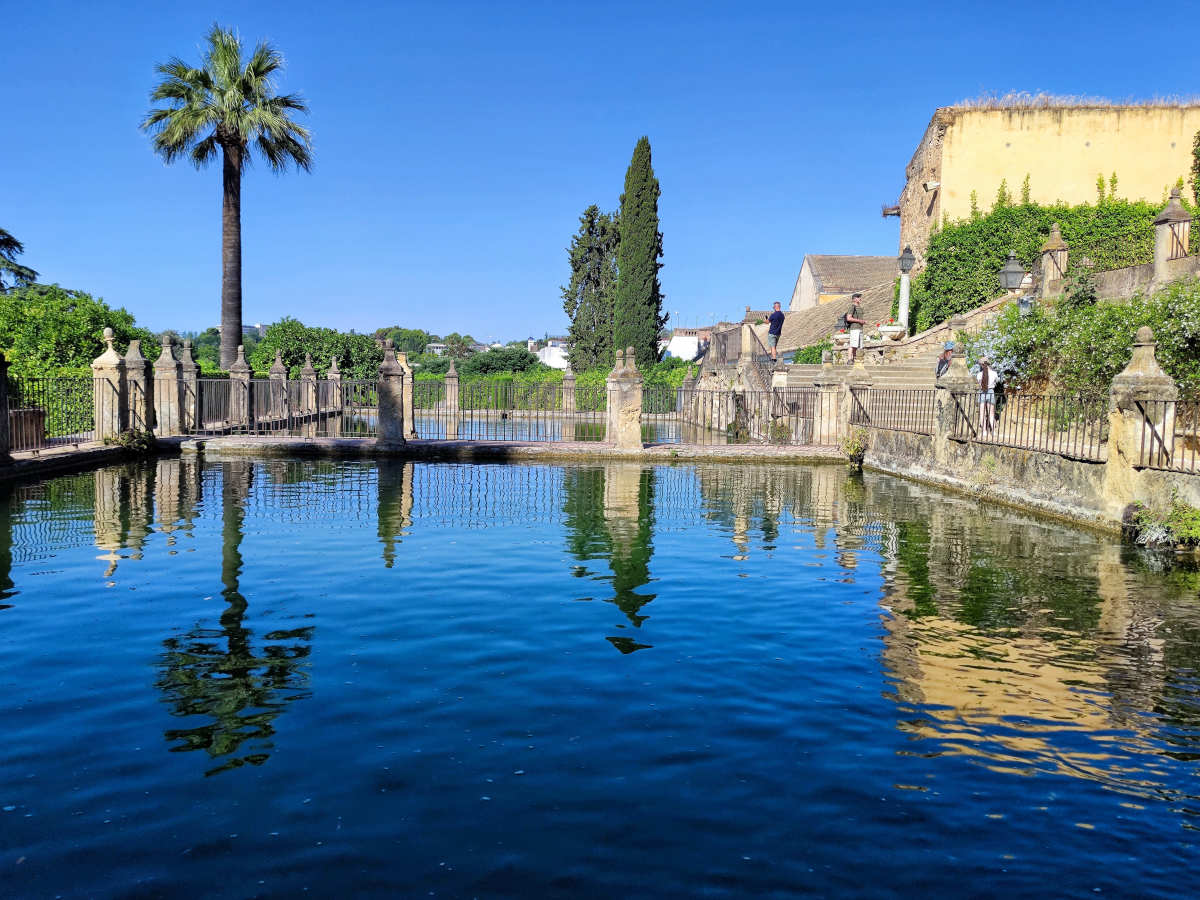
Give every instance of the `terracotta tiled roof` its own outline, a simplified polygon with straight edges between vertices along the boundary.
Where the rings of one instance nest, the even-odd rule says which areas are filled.
[[[807,258],[814,274],[820,283],[822,293],[850,293],[857,290],[864,291],[868,288],[893,279],[897,276],[897,262],[895,257],[884,256],[822,255],[809,254]]]
[[[773,310],[752,310],[747,306],[744,318],[741,322],[745,323],[754,324],[760,321],[765,321]]]
[[[778,348],[782,352],[813,345],[827,339],[836,331],[839,319],[849,308],[851,302],[847,299],[822,304],[806,310],[786,313]],[[865,289],[860,300],[861,317],[869,323],[865,328],[869,334],[876,322],[885,322],[890,315],[894,291],[893,282],[890,278],[885,282]]]

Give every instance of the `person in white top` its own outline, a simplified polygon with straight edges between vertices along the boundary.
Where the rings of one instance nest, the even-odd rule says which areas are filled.
[[[980,423],[980,430],[989,434],[993,432],[995,417],[995,388],[999,379],[997,373],[990,366],[988,357],[984,356],[980,360],[980,366],[976,379],[979,385]]]

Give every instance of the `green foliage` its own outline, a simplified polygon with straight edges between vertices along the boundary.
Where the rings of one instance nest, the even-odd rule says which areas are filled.
[[[662,235],[659,229],[658,201],[661,189],[652,169],[651,148],[648,138],[643,136],[637,142],[626,176],[620,207],[617,290],[614,308],[614,345],[619,348],[634,346],[637,364],[646,368],[658,361],[658,336],[667,319],[662,313],[663,298],[658,274],[662,255]]]
[[[468,356],[458,369],[460,376],[486,375],[501,373],[523,372],[540,364],[536,355],[523,348],[502,348]]]
[[[869,445],[869,434],[866,428],[856,426],[849,431],[840,443],[840,447],[853,468],[861,468],[862,463]]]
[[[1151,261],[1153,257],[1153,221],[1161,207],[1145,201],[1107,199],[1103,204],[1071,206],[1061,203],[1048,206],[1027,204],[998,208],[985,216],[976,216],[950,224],[931,237],[926,254],[926,268],[913,279],[910,315],[916,331],[922,331],[1001,295],[999,273],[1011,249],[1026,269],[1033,269],[1052,224],[1058,222],[1069,247],[1072,268],[1089,258],[1098,272]]]
[[[832,349],[832,342],[827,339],[817,344],[801,348],[795,351],[792,362],[795,364],[819,364],[823,361],[822,356],[823,352]]]
[[[127,429],[114,436],[105,437],[104,443],[108,445],[119,446],[134,454],[141,455],[147,455],[156,448],[156,438],[152,431],[140,429]]]
[[[456,332],[452,332],[445,337],[442,342],[446,344],[446,353],[451,357],[455,359],[462,359],[473,353],[473,345],[478,343],[470,334],[462,335]]]
[[[978,206],[978,199],[977,192],[973,189],[970,193],[969,197],[970,211],[970,221],[976,221],[982,216]]]
[[[7,290],[4,279],[6,273],[11,276],[12,283],[18,286],[32,284],[37,277],[37,272],[21,264],[16,262],[16,257],[24,252],[24,245],[7,231],[0,227],[0,295]]]
[[[579,231],[572,238],[568,251],[571,273],[569,284],[561,288],[564,310],[571,320],[569,332],[569,358],[573,368],[581,371],[598,366],[611,366],[613,361],[613,334],[617,279],[617,257],[620,240],[619,213],[602,213],[594,203],[581,214]]]
[[[997,193],[994,204],[993,209],[1000,209],[1006,207],[1011,206],[1012,197],[1008,187],[1006,178],[1002,178]]]
[[[193,357],[199,366],[202,374],[207,375],[218,375],[223,371],[220,367],[220,332],[218,328],[211,327],[193,337]],[[242,342],[248,362],[259,342],[258,336],[253,333],[243,335]]]
[[[123,353],[131,339],[141,339],[146,350],[151,352],[155,336],[146,329],[137,326],[132,315],[123,308],[113,309],[102,300],[80,291],[67,290],[57,285],[31,284],[0,295],[0,348],[11,365],[10,372],[17,376],[44,376],[65,372],[90,374],[90,364],[104,350],[103,331],[105,327],[113,328],[117,350]]]
[[[1172,283],[1147,297],[1137,296],[1124,303],[1100,302],[1077,305],[1061,302],[1055,308],[1038,304],[1029,315],[1021,316],[1015,303],[1005,307],[997,318],[977,334],[964,336],[969,360],[987,354],[1012,387],[1021,388],[1050,384],[1055,390],[1095,397],[1106,397],[1113,379],[1128,363],[1138,327],[1151,326],[1157,343],[1156,358],[1166,373],[1174,378],[1184,399],[1200,399],[1200,279],[1192,278]]]
[[[1198,131],[1194,137],[1192,152],[1191,177],[1191,183],[1193,195],[1193,202],[1200,207],[1200,131]]]
[[[314,368],[320,373],[326,372],[335,358],[345,379],[374,379],[384,354],[370,335],[346,333],[327,328],[310,327],[289,316],[268,327],[265,335],[246,359],[254,372],[260,374],[268,373],[278,350],[289,371],[289,378],[298,379],[307,353],[311,355]]]
[[[1103,205],[1106,200],[1106,187],[1105,180],[1102,173],[1098,173],[1096,182],[1097,192],[1097,205]]]
[[[1170,506],[1165,510],[1150,509],[1139,503],[1132,516],[1133,536],[1137,543],[1147,546],[1159,546],[1172,547],[1176,546],[1195,547],[1200,546],[1200,510],[1184,502],[1173,491]]]
[[[1118,179],[1117,173],[1114,171],[1111,175],[1109,181],[1109,200],[1117,199]]]
[[[1021,204],[1026,205],[1031,203],[1031,195],[1030,174],[1026,173],[1021,186]]]
[[[391,339],[397,350],[406,352],[411,355],[425,353],[425,348],[427,344],[441,341],[438,336],[420,329],[410,329],[398,325],[377,329],[372,337],[382,340]]]

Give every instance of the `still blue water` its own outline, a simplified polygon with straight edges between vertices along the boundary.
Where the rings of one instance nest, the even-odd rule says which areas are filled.
[[[0,532],[0,894],[17,897],[376,896],[1112,895],[1177,896],[1191,894],[1200,816],[1200,574],[1095,535],[875,475],[853,478],[839,467],[462,465],[188,459],[121,467],[4,488]]]

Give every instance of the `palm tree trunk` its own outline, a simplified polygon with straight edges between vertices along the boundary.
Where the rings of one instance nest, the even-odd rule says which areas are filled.
[[[222,260],[222,285],[220,341],[220,366],[227,371],[236,359],[237,348],[242,342],[242,291],[241,202],[242,148],[235,144],[223,146]]]

